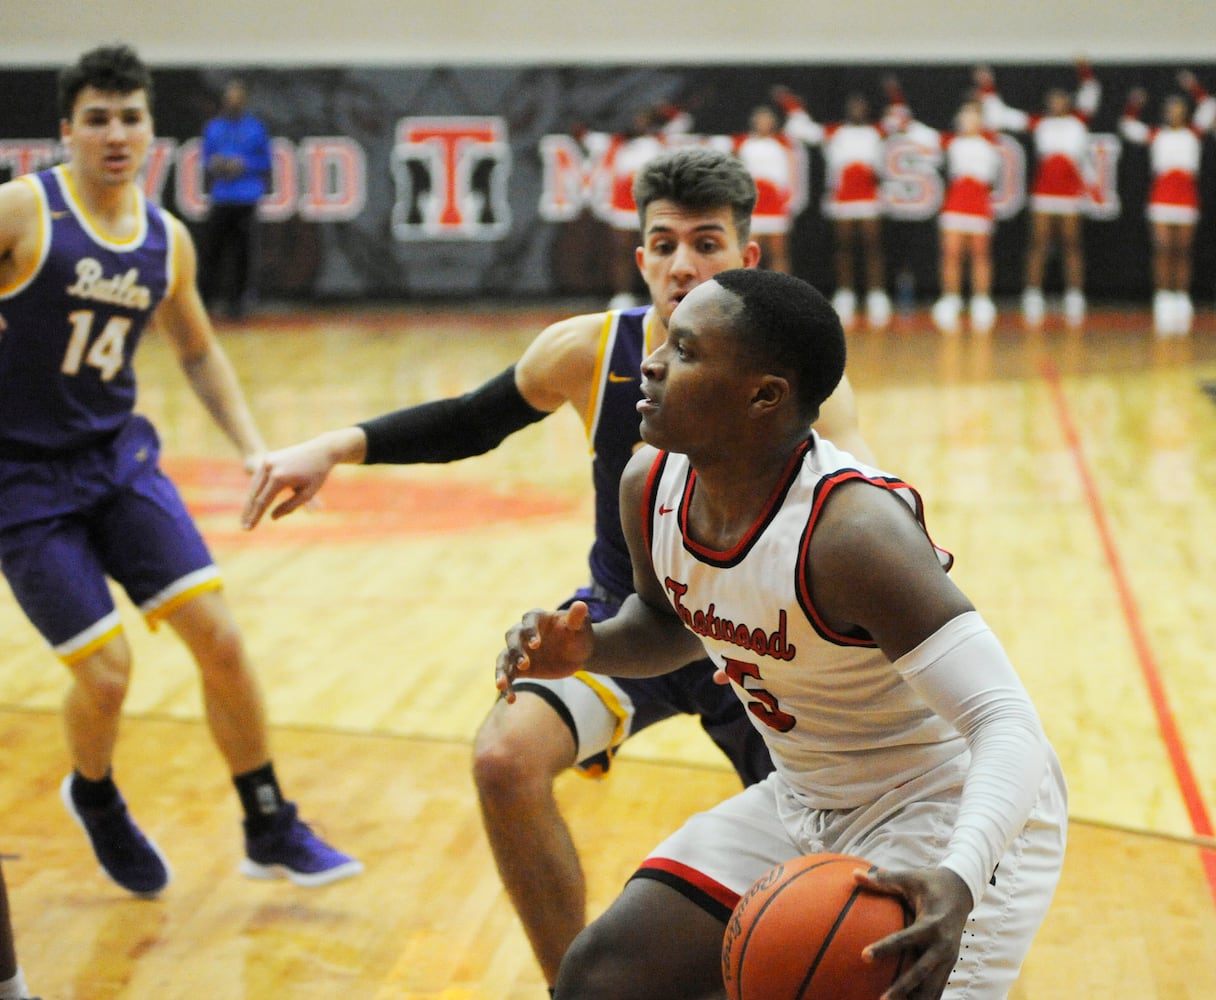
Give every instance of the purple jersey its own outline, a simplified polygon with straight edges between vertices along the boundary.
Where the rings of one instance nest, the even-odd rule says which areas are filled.
[[[593,577],[619,600],[634,591],[630,558],[620,521],[619,500],[620,481],[627,463],[641,442],[639,415],[636,408],[640,398],[640,367],[646,350],[649,307],[607,312],[600,349],[600,357],[588,415],[588,432],[594,452],[593,479],[596,505],[595,538],[589,560]]]
[[[136,381],[131,361],[148,320],[173,283],[173,236],[167,217],[133,188],[139,201],[139,229],[131,239],[119,243],[106,237],[87,217],[63,166],[20,179],[34,188],[40,203],[41,244],[36,268],[0,294],[0,456],[23,458],[72,452],[113,438],[129,419],[135,403]]]

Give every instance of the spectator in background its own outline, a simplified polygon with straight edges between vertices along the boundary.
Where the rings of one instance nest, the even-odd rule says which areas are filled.
[[[203,134],[203,155],[210,205],[200,249],[200,290],[209,309],[214,310],[221,297],[226,301],[229,315],[234,318],[243,318],[248,308],[256,256],[256,218],[258,203],[267,190],[271,169],[271,148],[269,135],[263,123],[247,110],[248,90],[241,80],[233,79],[224,88],[221,112],[206,124]]]
[[[1201,138],[1216,122],[1216,98],[1209,96],[1192,73],[1183,70],[1177,78],[1196,105],[1189,122],[1187,99],[1181,94],[1171,94],[1163,101],[1161,127],[1149,127],[1139,119],[1147,96],[1140,87],[1130,93],[1120,124],[1120,132],[1127,141],[1148,146],[1153,180],[1146,211],[1152,233],[1154,298],[1153,303],[1154,332],[1159,336],[1177,336],[1189,334],[1194,312],[1189,293],[1191,280],[1193,240],[1199,216],[1198,175],[1201,159]]]
[[[883,82],[888,104],[882,123],[871,122],[869,101],[861,94],[853,94],[847,99],[844,122],[825,124],[816,123],[806,111],[803,100],[786,87],[774,87],[774,98],[787,113],[785,133],[811,145],[822,145],[827,171],[827,188],[823,203],[824,213],[835,222],[837,286],[832,303],[846,329],[852,325],[856,313],[855,260],[859,250],[865,267],[866,319],[870,328],[883,329],[890,323],[892,309],[885,285],[885,264],[882,242],[880,184],[884,139],[906,124],[906,107],[898,84],[892,77]]]
[[[1047,254],[1053,241],[1059,242],[1063,250],[1065,291],[1063,305],[1066,322],[1075,328],[1083,323],[1086,310],[1084,290],[1084,256],[1081,221],[1088,184],[1089,135],[1088,124],[1099,104],[1101,88],[1088,63],[1078,62],[1079,85],[1075,96],[1058,87],[1047,92],[1044,114],[1031,114],[1007,106],[997,92],[991,69],[979,68],[974,75],[983,103],[985,122],[990,129],[1028,132],[1033,136],[1037,161],[1031,192],[1031,232],[1027,250],[1022,308],[1025,322],[1031,326],[1041,325],[1046,311],[1042,288]]]

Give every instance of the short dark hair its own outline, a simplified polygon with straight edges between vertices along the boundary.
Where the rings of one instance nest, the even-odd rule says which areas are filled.
[[[759,368],[770,369],[792,380],[800,414],[810,423],[817,418],[820,406],[834,391],[844,374],[846,355],[845,335],[838,315],[825,297],[805,280],[783,273],[758,269],[733,269],[718,273],[711,279],[740,299],[741,306],[736,327],[744,354]]]
[[[692,146],[663,153],[648,162],[636,175],[633,185],[633,197],[644,229],[646,206],[658,200],[669,200],[682,207],[696,210],[730,208],[739,242],[744,243],[749,239],[751,220],[757,195],[755,182],[740,160],[734,155],[708,147]]]
[[[64,68],[58,77],[58,99],[61,119],[71,119],[78,96],[83,89],[91,86],[104,93],[125,95],[140,90],[146,91],[149,109],[153,99],[153,86],[150,72],[132,47],[124,44],[99,47],[84,53],[74,65]]]

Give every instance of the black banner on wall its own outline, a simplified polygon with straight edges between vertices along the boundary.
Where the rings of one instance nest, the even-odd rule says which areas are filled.
[[[143,181],[148,194],[194,225],[205,215],[198,137],[228,76],[239,75],[248,83],[252,107],[275,136],[273,190],[262,205],[260,290],[267,298],[444,298],[610,294],[610,173],[592,136],[626,132],[644,109],[673,104],[692,114],[692,133],[680,141],[709,141],[745,131],[750,113],[780,83],[801,95],[816,121],[840,120],[848,95],[861,92],[879,109],[883,76],[897,75],[916,119],[947,129],[972,80],[970,66],[577,67],[249,68],[230,72],[160,67],[155,72],[157,141]],[[1085,229],[1088,293],[1096,299],[1147,299],[1150,293],[1149,238],[1143,210],[1150,179],[1147,151],[1119,140],[1117,125],[1129,88],[1147,88],[1149,121],[1157,119],[1162,98],[1177,91],[1177,65],[1095,67],[1104,95],[1090,127],[1097,172],[1096,198]],[[937,293],[937,213],[943,188],[938,160],[896,138],[887,141],[884,232],[890,280],[912,284],[921,298]],[[3,93],[21,96],[0,106],[0,179],[49,165],[59,157],[53,70],[0,70]],[[1024,135],[1005,135],[994,250],[996,294],[1020,292],[1027,219],[1025,188],[1034,153]],[[799,156],[802,203],[791,234],[793,270],[826,290],[834,285],[832,229],[820,210],[824,172],[821,152],[812,147]],[[1216,168],[1210,137],[1204,141],[1194,293],[1209,301],[1216,292]],[[1070,66],[1001,65],[995,78],[1009,105],[1039,111],[1048,88],[1077,86]],[[1201,81],[1216,91],[1216,66],[1191,66]],[[1058,260],[1049,267],[1047,290],[1060,287]]]

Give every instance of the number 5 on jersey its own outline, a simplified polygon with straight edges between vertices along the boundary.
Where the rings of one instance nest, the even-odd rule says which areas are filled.
[[[795,717],[780,709],[777,698],[763,688],[747,686],[744,678],[751,678],[758,681],[762,680],[758,665],[726,657],[725,662],[725,672],[730,679],[749,696],[746,706],[748,710],[767,726],[779,732],[789,732],[796,724]]]

